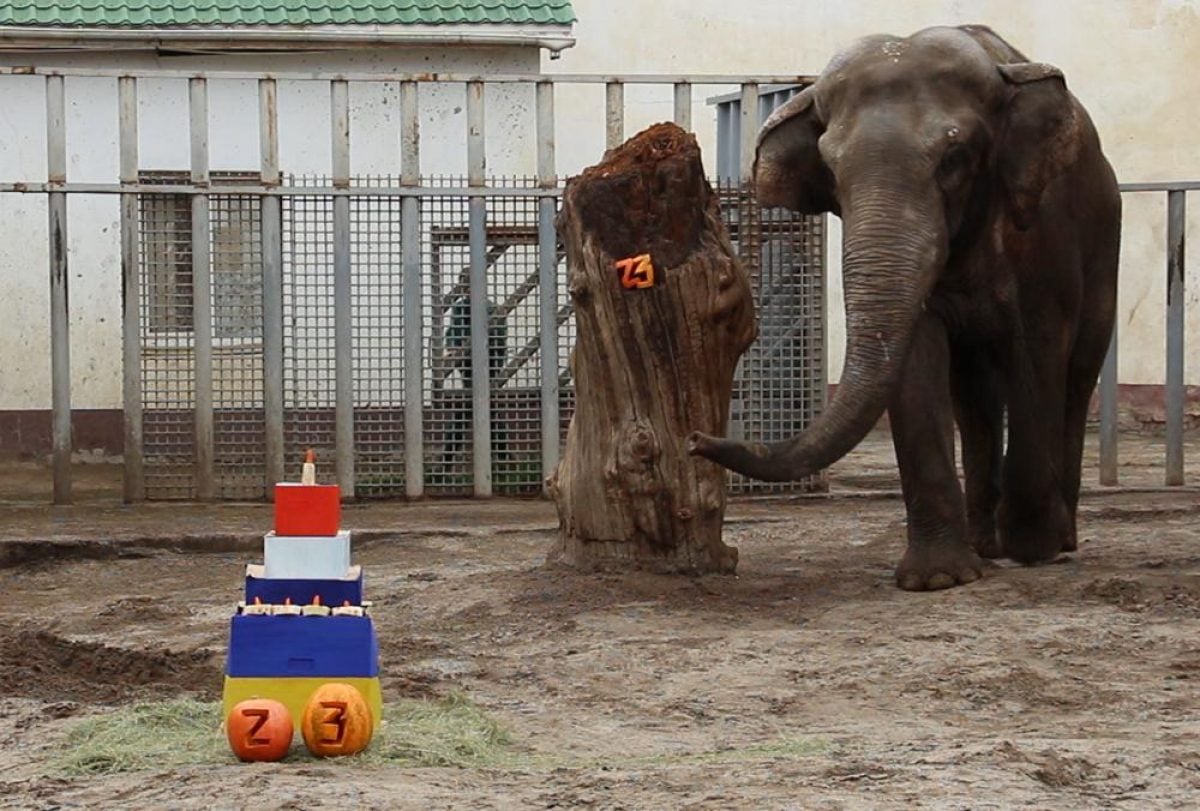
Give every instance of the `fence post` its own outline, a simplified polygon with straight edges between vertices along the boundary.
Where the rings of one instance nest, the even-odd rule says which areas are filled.
[[[405,487],[408,498],[420,498],[424,492],[424,390],[422,278],[421,257],[421,209],[419,197],[407,196],[402,199],[401,241],[404,358],[404,402]],[[413,80],[400,83],[401,123],[401,185],[414,188],[420,184],[419,87]]]
[[[72,501],[71,474],[72,431],[71,420],[69,330],[69,281],[67,215],[67,196],[65,192],[51,191],[48,196],[51,353],[53,500],[54,504],[66,504]],[[47,154],[48,181],[51,187],[67,182],[67,166],[65,120],[65,85],[63,76],[50,75],[46,79]]]
[[[210,249],[210,201],[207,192],[192,196],[192,239],[193,327],[195,346],[195,389],[196,497],[203,501],[215,498],[212,329],[212,295]],[[189,104],[191,151],[191,182],[197,186],[209,186],[208,121],[207,81],[202,78],[189,79]]]
[[[556,203],[551,197],[541,197],[538,202],[539,288],[539,342],[541,354],[541,465],[544,495],[546,487],[545,482],[558,465],[561,437],[559,399],[558,307],[557,240],[555,225]],[[554,84],[544,80],[536,85],[537,148],[538,152],[538,184],[541,189],[554,189],[557,185],[555,144]]]
[[[610,149],[620,146],[624,141],[624,84],[618,81],[611,81],[606,84],[606,149]]]
[[[261,198],[263,298],[263,331],[265,457],[265,486],[268,499],[274,500],[274,483],[285,480],[284,409],[284,332],[281,199],[276,195],[265,195]],[[259,117],[261,175],[263,185],[276,187],[280,184],[277,85],[274,79],[259,79]]]
[[[1186,207],[1186,191],[1175,189],[1168,192],[1167,271],[1166,399],[1166,448],[1165,485],[1180,486],[1184,484],[1183,434],[1185,389],[1184,384],[1185,303],[1184,286]]]
[[[674,85],[674,122],[683,129],[688,131],[692,130],[692,84],[685,82],[679,82]]]
[[[353,354],[350,207],[349,197],[344,192],[350,186],[350,141],[349,96],[348,81],[334,80],[330,84],[331,100],[331,157],[334,195],[334,331],[335,353],[335,434],[337,481],[343,498],[354,498],[355,492]]]
[[[139,205],[137,192],[123,192],[120,199],[122,287],[123,413],[124,437],[124,501],[139,502],[145,499],[143,418],[141,382],[140,315]],[[118,81],[120,172],[120,181],[124,184],[136,184],[138,180],[137,80],[132,77],[120,77]]]
[[[469,292],[473,415],[473,464],[474,494],[479,497],[492,496],[492,465],[489,348],[490,322],[488,310],[486,224],[487,204],[484,196],[471,196],[469,203],[470,288]],[[485,129],[484,82],[471,80],[466,87],[467,128],[468,186],[474,188],[485,186]]]
[[[759,100],[758,85],[754,83],[744,83],[742,87],[740,132],[740,169],[739,174],[744,189],[752,180],[756,145],[759,126]]]

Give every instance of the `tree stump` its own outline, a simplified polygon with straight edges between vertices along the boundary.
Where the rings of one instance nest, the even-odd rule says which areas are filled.
[[[568,181],[556,226],[567,253],[569,290],[576,313],[577,337],[571,360],[576,388],[576,406],[562,459],[546,484],[557,506],[561,532],[550,559],[585,567],[627,566],[674,572],[733,572],[738,552],[720,540],[726,497],[726,471],[715,463],[687,454],[686,438],[693,429],[724,437],[736,363],[757,334],[750,283],[732,248],[720,216],[717,198],[705,177],[696,139],[675,125],[659,123],[607,153],[602,162]],[[652,272],[642,262],[648,254]]]

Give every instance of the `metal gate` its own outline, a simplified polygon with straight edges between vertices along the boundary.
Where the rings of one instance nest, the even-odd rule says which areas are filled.
[[[716,185],[724,221],[754,283],[761,337],[745,354],[737,374],[731,411],[731,434],[749,438],[782,438],[811,420],[820,408],[824,379],[811,368],[822,356],[822,220],[761,211],[740,183]],[[196,498],[193,311],[188,195],[156,194],[141,198],[140,339],[144,474],[147,499]],[[359,498],[405,495],[405,331],[402,268],[402,199],[384,196],[352,198],[350,208],[354,486]],[[214,472],[217,499],[258,499],[267,495],[262,328],[261,198],[251,195],[210,195]],[[536,197],[510,196],[489,205],[485,223],[492,487],[498,495],[536,495],[542,490],[540,296]],[[421,356],[423,492],[429,495],[468,495],[474,492],[472,373],[470,360],[468,196],[436,196],[421,201]],[[283,425],[285,458],[296,463],[310,447],[324,460],[336,460],[336,349],[332,195],[285,197],[282,207],[283,311]],[[559,398],[559,442],[564,442],[575,397],[568,363],[575,322],[564,284],[553,290]],[[796,489],[796,484],[772,485],[735,477],[734,490]],[[329,178],[290,176],[289,185],[300,188],[329,186]],[[396,185],[392,177],[353,177],[352,184],[369,188]],[[461,187],[461,178],[429,178],[429,187]],[[319,466],[324,481],[337,481],[335,464]],[[489,183],[518,189],[517,180],[492,178]],[[555,257],[560,279],[563,270],[561,249]]]
[[[745,117],[755,122],[759,83],[802,83],[805,77],[499,76],[348,76],[106,71],[21,69],[46,76],[49,180],[2,184],[0,191],[49,194],[51,233],[66,226],[65,198],[75,194],[120,194],[124,302],[125,499],[259,499],[270,496],[270,483],[295,477],[305,448],[317,451],[321,479],[339,484],[347,497],[537,495],[557,459],[575,401],[568,360],[574,324],[553,222],[564,183],[554,169],[554,89],[564,83],[604,83],[608,147],[624,141],[624,86],[631,82],[671,86],[677,123],[690,129],[692,84],[741,85]],[[762,334],[737,369],[730,434],[768,442],[797,433],[819,412],[825,393],[824,219],[759,210],[745,181],[735,177],[714,183],[731,238],[752,279]],[[69,183],[62,107],[64,82],[75,76],[112,78],[117,88],[121,177],[114,183]],[[332,173],[328,176],[283,175],[279,168],[278,85],[280,81],[318,82],[330,91]],[[209,170],[207,127],[211,79],[258,80],[261,171],[226,175]],[[185,171],[148,173],[138,163],[137,85],[141,78],[187,83],[192,165]],[[489,83],[524,83],[535,87],[536,177],[485,175],[485,87]],[[350,85],[369,82],[399,85],[401,173],[396,177],[350,175]],[[420,175],[419,82],[456,83],[466,88],[466,176]],[[70,403],[66,324],[67,254],[51,249],[55,403],[55,500],[69,501]],[[821,489],[821,476],[797,483],[768,484],[732,477],[734,492]],[[741,178],[748,177],[752,149],[744,149]]]

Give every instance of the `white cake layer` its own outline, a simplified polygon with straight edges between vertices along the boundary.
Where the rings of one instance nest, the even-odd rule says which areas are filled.
[[[258,579],[308,579],[306,578],[268,578],[265,565],[252,563],[246,565],[246,575]],[[319,579],[326,580],[336,580],[353,581],[359,579],[362,575],[362,569],[361,565],[352,565],[341,577],[324,577]]]
[[[336,536],[278,536],[271,532],[264,536],[264,576],[271,579],[344,579],[351,568],[350,531],[340,531]]]

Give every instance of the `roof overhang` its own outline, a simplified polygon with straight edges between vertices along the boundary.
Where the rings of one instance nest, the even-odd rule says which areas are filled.
[[[571,26],[546,25],[532,26],[490,24],[461,26],[443,25],[403,25],[255,26],[212,28],[115,28],[0,26],[0,51],[60,51],[139,50],[200,53],[218,51],[295,51],[401,45],[424,46],[531,47],[544,48],[556,53],[575,44]]]

